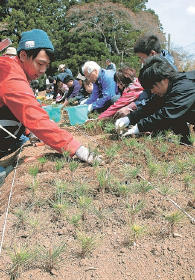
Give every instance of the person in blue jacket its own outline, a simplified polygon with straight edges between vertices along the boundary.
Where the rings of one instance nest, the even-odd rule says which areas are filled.
[[[100,67],[96,62],[92,61],[86,61],[82,68],[82,71],[88,81],[93,83],[93,90],[90,96],[85,102],[84,104],[88,104],[88,112],[95,110],[105,109],[117,100],[120,96],[119,94],[118,96],[118,88],[116,83],[114,79],[114,76],[115,72],[111,70],[106,70]]]

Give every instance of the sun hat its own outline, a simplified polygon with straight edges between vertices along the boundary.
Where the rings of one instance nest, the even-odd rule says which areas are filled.
[[[65,68],[66,65],[64,64],[60,64],[58,68],[58,71],[60,71],[64,68]]]
[[[76,78],[76,79],[84,81],[85,79],[86,81],[86,77],[82,75],[80,74],[82,73],[79,73]]]
[[[7,55],[11,55],[16,56],[17,54],[16,48],[12,47],[8,47],[5,52],[4,54]]]
[[[17,51],[26,50],[36,49],[41,48],[46,49],[50,49],[54,52],[54,48],[46,32],[40,29],[32,29],[34,30],[27,31],[22,33],[21,39],[18,46]]]

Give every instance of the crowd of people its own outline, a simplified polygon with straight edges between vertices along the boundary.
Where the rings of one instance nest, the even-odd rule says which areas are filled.
[[[116,130],[124,137],[145,132],[156,133],[171,129],[177,134],[181,135],[181,142],[191,145],[189,128],[189,124],[195,125],[195,71],[180,73],[174,63],[174,59],[168,51],[162,49],[158,38],[152,34],[139,38],[134,47],[134,52],[140,59],[142,66],[138,78],[135,69],[128,65],[124,65],[119,68],[108,58],[104,69],[94,61],[86,61],[82,67],[82,71],[74,78],[71,70],[67,68],[65,64],[60,64],[56,75],[48,77],[44,76],[49,64],[54,60],[54,47],[46,32],[37,28],[23,33],[17,50],[10,46],[0,58],[0,155],[0,159],[16,151],[21,145],[27,129],[29,138],[31,134],[61,153],[68,151],[71,156],[75,155],[81,160],[91,164],[96,160],[101,161],[100,157],[96,155],[78,141],[67,131],[58,127],[56,123],[50,120],[47,114],[36,99],[40,85],[39,79],[42,75],[45,79],[46,98],[51,99],[53,103],[60,103],[64,106],[71,105],[77,106],[83,104],[87,105],[88,113],[95,111],[99,114],[98,119],[114,118]],[[125,130],[126,126],[130,128]]]

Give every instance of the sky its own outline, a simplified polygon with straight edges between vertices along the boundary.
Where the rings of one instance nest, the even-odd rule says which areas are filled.
[[[182,47],[185,51],[185,47],[193,43],[195,46],[195,0],[148,0],[148,4],[147,2],[145,7],[153,9],[158,16],[161,23],[163,27],[163,30],[166,34],[166,38],[168,38],[168,33],[170,33],[171,43],[171,48],[178,47]]]

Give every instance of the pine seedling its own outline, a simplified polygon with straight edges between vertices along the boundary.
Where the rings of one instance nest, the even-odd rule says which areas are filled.
[[[135,245],[139,237],[143,234],[145,230],[144,227],[137,224],[132,224],[134,225],[130,225],[130,234],[129,238],[130,244]]]
[[[89,131],[87,130],[92,131],[94,130],[96,125],[95,122],[89,122],[85,124],[83,125],[85,126],[83,126],[85,130]]]
[[[115,132],[115,125],[111,122],[106,122],[104,128],[104,132],[107,133],[111,133]]]
[[[107,215],[106,211],[100,207],[96,208],[94,208],[93,211],[95,215],[96,215],[101,222],[104,222],[105,218],[106,220]]]
[[[36,178],[37,174],[38,174],[39,170],[38,166],[33,166],[35,167],[30,167],[29,170],[29,174],[33,176],[33,178]]]
[[[138,176],[140,172],[140,168],[139,167],[131,168],[132,167],[128,165],[124,167],[124,171],[123,173],[125,174],[126,178],[132,179],[133,178],[137,178],[137,176]]]
[[[82,215],[80,214],[75,214],[77,215],[73,215],[70,219],[70,223],[76,227],[79,227],[79,222],[81,221]]]
[[[172,212],[172,213],[165,216],[165,220],[167,220],[169,224],[170,229],[170,233],[173,234],[174,234],[175,226],[181,222],[181,221],[184,217],[182,213],[178,211],[174,212]]]
[[[159,147],[160,152],[164,153],[163,154],[167,153],[169,147],[168,146],[166,143],[161,143]]]
[[[86,219],[86,215],[89,208],[92,202],[92,199],[90,197],[84,196],[79,196],[79,199],[78,197],[77,202],[80,208],[81,208],[82,214],[82,220],[84,221]]]
[[[146,161],[148,165],[152,162],[154,161],[153,155],[152,154],[150,150],[146,149],[144,153],[145,155]]]
[[[96,239],[93,237],[87,235],[86,233],[78,232],[77,234],[77,238],[81,246],[81,256],[84,257],[90,253],[92,252],[92,251],[95,247],[96,243]]]
[[[34,233],[38,228],[39,224],[39,220],[35,217],[31,218],[28,219],[28,224],[31,228],[33,232]]]
[[[120,146],[117,144],[115,144],[105,150],[105,154],[109,157],[110,160],[115,157],[120,149]]]
[[[57,266],[62,260],[62,256],[65,251],[66,247],[66,243],[62,243],[61,245],[47,249],[43,247],[38,248],[37,253],[37,257],[38,259],[41,263],[41,265],[44,269],[46,271],[49,273],[52,273],[52,270],[57,268]]]
[[[86,184],[82,184],[78,186],[76,184],[76,186],[72,194],[72,196],[75,198],[79,198],[77,197],[88,195],[89,191],[89,186]]]
[[[68,206],[68,205],[66,201],[65,194],[68,186],[60,181],[58,183],[57,181],[57,186],[54,200],[50,202],[52,203],[51,204],[54,209],[58,214],[62,216],[65,212]]]
[[[161,132],[159,132],[154,139],[158,142],[161,143],[163,143],[165,140],[164,134]]]
[[[32,190],[33,196],[34,196],[37,189],[39,185],[36,178],[39,171],[39,167],[37,166],[33,166],[35,167],[31,167],[29,170],[29,174],[33,176],[33,182],[31,186],[30,184],[30,189]]]
[[[89,153],[92,153],[94,157],[95,160],[94,161],[92,165],[94,167],[96,167],[100,165],[100,161],[98,161],[98,157],[100,156],[99,151],[98,152],[97,148],[93,149],[89,146],[88,145]]]
[[[104,192],[106,187],[108,187],[110,184],[110,178],[109,173],[107,169],[101,169],[97,174],[98,184],[99,182],[100,191],[101,189],[103,193]]]
[[[20,248],[14,249],[14,252],[10,254],[10,256],[12,263],[9,269],[8,269],[10,276],[10,280],[14,280],[18,278],[20,276],[21,272],[25,270],[28,265],[30,265],[30,261],[33,259],[34,255],[34,253],[30,252],[27,248],[23,247],[24,248]]]
[[[73,182],[73,174],[78,167],[79,165],[79,163],[73,160],[69,162],[69,168],[71,172],[71,177]]]
[[[97,127],[100,128],[100,129],[102,133],[103,129],[104,121],[102,120],[98,120],[96,123]]]
[[[195,133],[193,132],[191,132],[188,138],[189,138],[190,144],[191,142],[194,147],[195,145]]]
[[[47,158],[45,157],[40,157],[42,158],[38,158],[38,160],[41,166],[40,169],[43,170],[43,167],[46,162],[47,162]]]
[[[121,183],[120,181],[115,180],[114,183],[114,187],[112,187],[112,188],[116,194],[116,195],[125,197],[128,196],[129,192],[130,192],[129,185],[125,183]]]
[[[71,160],[70,153],[68,151],[64,151],[63,154],[63,155],[65,162],[69,162]]]
[[[144,197],[146,193],[153,189],[153,186],[151,184],[144,180],[141,180],[141,181],[137,183],[132,185],[132,191],[135,193],[140,193],[144,195]]]
[[[127,184],[123,183],[124,184],[119,184],[117,190],[118,190],[118,194],[121,196],[122,196],[126,197],[129,193],[130,192],[129,188]]]
[[[17,218],[18,219],[16,223],[16,227],[19,228],[25,228],[26,224],[27,218],[25,211],[22,209],[21,208],[17,209],[14,213],[14,214]]]
[[[168,142],[172,142],[173,143],[177,146],[180,145],[181,135],[177,135],[175,134],[170,130],[169,130],[165,132],[166,138],[168,141]]]
[[[174,189],[171,189],[171,187],[167,185],[161,185],[159,188],[160,192],[163,196],[172,195],[174,193],[176,192],[172,190]]]
[[[137,214],[144,208],[145,204],[146,203],[142,200],[140,201],[135,204],[134,203],[130,205],[131,204],[127,204],[127,208],[128,212],[130,215],[130,220],[131,224],[134,224],[135,222],[135,218],[136,214]]]
[[[185,174],[184,180],[183,178],[185,186],[185,190],[188,190],[189,189],[192,182],[194,178],[195,177],[189,174],[187,174],[186,176]]]
[[[123,142],[126,146],[131,147],[138,147],[139,145],[138,140],[137,142],[136,138],[126,138],[122,139]]]
[[[57,172],[63,168],[65,163],[64,162],[62,159],[58,159],[55,163],[55,167]]]
[[[149,161],[147,165],[148,165],[149,175],[151,177],[158,174],[161,168],[161,165],[158,163],[152,162],[154,161]]]

